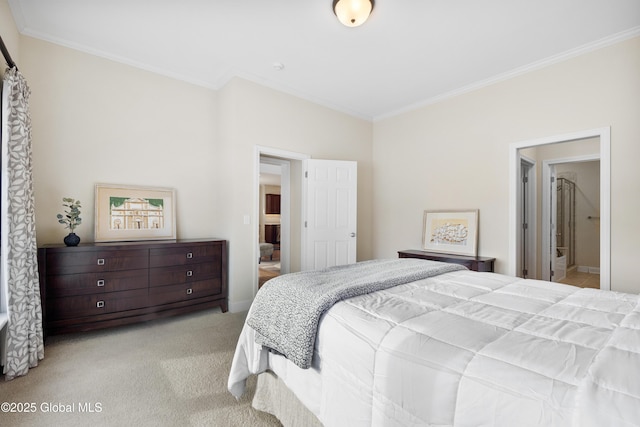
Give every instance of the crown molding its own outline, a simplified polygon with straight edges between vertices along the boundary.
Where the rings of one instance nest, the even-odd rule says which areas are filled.
[[[373,122],[383,120],[452,98],[467,93],[541,69],[596,50],[616,44],[635,37],[640,36],[640,26],[630,29],[598,40],[561,53],[497,75],[427,99],[407,106],[397,110],[374,117]]]
[[[303,99],[326,108],[370,122],[376,122],[425,107],[464,94],[541,69],[596,50],[636,37],[640,35],[640,25],[629,29],[561,53],[465,86],[408,105],[376,116],[372,116],[337,105],[327,100],[313,96],[261,77],[235,69],[231,67],[210,81],[203,80],[172,72],[121,56],[108,53],[99,49],[57,38],[36,31],[26,26],[19,0],[7,0],[18,30],[21,34],[130,66],[170,78],[213,90],[219,90],[235,77],[241,78],[283,93]]]

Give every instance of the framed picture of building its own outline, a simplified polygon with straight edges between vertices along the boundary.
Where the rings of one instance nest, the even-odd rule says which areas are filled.
[[[457,254],[473,256],[477,256],[478,228],[478,209],[473,210],[424,211],[423,223],[423,249],[428,251],[452,254]]]
[[[172,240],[176,238],[175,190],[170,188],[142,187],[125,185],[103,184],[96,184],[95,191],[95,242],[155,240]]]

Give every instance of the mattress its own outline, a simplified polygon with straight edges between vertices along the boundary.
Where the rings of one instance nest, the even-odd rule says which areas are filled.
[[[427,425],[474,426],[483,425],[506,426],[636,426],[640,425],[640,296],[576,287],[548,282],[515,278],[494,273],[455,271],[341,301],[324,313],[319,324],[311,368],[303,369],[255,342],[255,331],[245,324],[238,343],[229,377],[229,390],[237,396],[242,394],[244,381],[249,375],[273,371],[309,410],[326,426],[412,426]]]

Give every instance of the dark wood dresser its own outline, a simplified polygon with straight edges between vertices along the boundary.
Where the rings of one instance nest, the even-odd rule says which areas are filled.
[[[43,303],[44,330],[46,335],[70,332],[85,331],[132,323],[214,307],[220,307],[224,313],[228,309],[227,268],[227,249],[225,240],[208,239],[147,242],[129,242],[82,244],[76,247],[67,247],[63,245],[45,245],[38,250],[41,295]]]
[[[473,271],[486,272],[494,272],[494,268],[495,258],[474,256],[470,256],[447,254],[430,252],[419,250],[404,250],[398,252],[400,258],[417,258],[452,263],[461,264]]]
[[[280,224],[265,224],[265,243],[271,243],[276,245],[280,245]]]

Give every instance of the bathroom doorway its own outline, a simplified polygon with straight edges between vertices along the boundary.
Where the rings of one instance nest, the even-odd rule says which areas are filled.
[[[551,202],[549,215],[544,215],[545,221],[549,221],[550,243],[550,261],[549,280],[583,287],[600,288],[600,159],[596,156],[585,156],[574,159],[567,159],[557,162],[544,162],[549,169],[549,193]]]
[[[599,200],[593,204],[593,213],[587,213],[586,218],[596,230],[599,239],[598,252],[599,266],[589,269],[590,265],[583,266],[594,273],[599,270],[599,288],[609,290],[611,277],[610,264],[610,127],[600,128],[511,143],[509,150],[509,195],[509,262],[507,271],[510,275],[523,277],[522,262],[523,252],[523,235],[521,231],[523,225],[522,198],[522,157],[525,156],[537,162],[542,170],[538,177],[542,194],[537,196],[537,209],[541,214],[538,218],[538,233],[535,240],[530,239],[526,247],[533,248],[536,241],[538,257],[535,267],[537,274],[533,276],[530,268],[528,277],[536,277],[543,280],[550,280],[557,254],[557,248],[554,229],[551,220],[551,196],[557,190],[551,191],[551,179],[552,171],[549,165],[599,160],[599,177],[596,182],[599,187]],[[576,242],[576,255],[581,244]],[[576,221],[583,219],[578,214]]]

